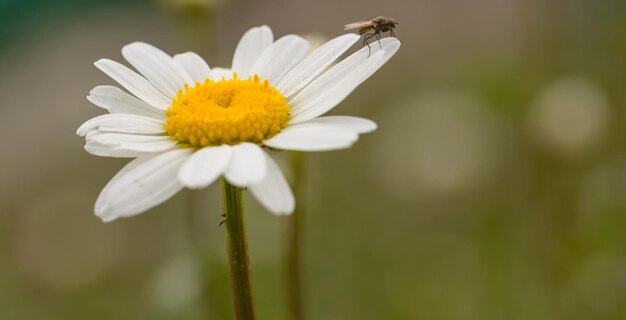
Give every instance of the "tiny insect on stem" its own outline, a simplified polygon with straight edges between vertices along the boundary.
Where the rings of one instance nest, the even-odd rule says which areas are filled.
[[[226,215],[227,214],[223,213],[221,215],[222,218],[218,224],[217,228],[218,226],[218,228],[222,226],[226,221]]]

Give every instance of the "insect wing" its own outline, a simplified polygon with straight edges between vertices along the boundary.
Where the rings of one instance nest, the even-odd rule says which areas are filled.
[[[344,26],[344,30],[355,30],[359,29],[369,28],[373,27],[373,24],[371,20],[366,20],[368,21],[362,21],[351,23],[348,24]]]

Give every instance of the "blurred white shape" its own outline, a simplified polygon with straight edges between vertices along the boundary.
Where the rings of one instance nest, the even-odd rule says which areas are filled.
[[[607,129],[610,111],[605,93],[594,83],[586,79],[578,77],[567,77],[555,81],[547,86],[539,93],[531,107],[528,117],[528,125],[533,143],[550,151],[566,156],[577,156],[589,151],[601,142]]]
[[[302,37],[309,42],[309,47],[308,52],[309,54],[314,51],[322,45],[328,42],[329,38],[325,35],[321,33],[317,32],[315,32],[311,33],[303,34]]]
[[[393,107],[387,108],[379,123],[379,128],[377,137],[378,147],[374,149],[374,168],[384,185],[393,193],[412,200],[417,196],[434,196],[469,191],[493,177],[497,163],[497,140],[500,135],[495,116],[477,98],[456,92],[433,92],[416,96]]]
[[[181,254],[176,258],[171,260],[158,271],[155,276],[152,290],[153,304],[161,311],[171,313],[187,310],[193,305],[197,298],[201,295],[203,280],[200,273],[199,262],[190,254]]]

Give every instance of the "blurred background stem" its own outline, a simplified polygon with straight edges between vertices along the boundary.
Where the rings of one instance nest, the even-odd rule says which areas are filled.
[[[217,50],[217,41],[216,34],[217,25],[215,17],[220,13],[220,6],[216,3],[197,1],[190,1],[174,5],[170,5],[169,8],[175,15],[177,22],[180,38],[185,45],[185,49],[191,51],[196,52],[206,60],[215,63],[215,59],[218,54]]]
[[[200,301],[206,318],[222,318],[230,314],[230,307],[221,302],[215,288],[222,281],[220,276],[226,273],[226,266],[216,260],[211,245],[211,239],[217,230],[216,226],[220,215],[211,214],[212,210],[210,193],[208,189],[189,191],[189,206],[187,223],[190,246],[197,257],[199,267],[202,271],[203,281],[203,291]],[[164,11],[173,17],[176,22],[176,29],[184,51],[192,51],[197,53],[207,61],[214,61],[218,54],[217,37],[217,25],[215,17],[219,14],[220,9],[216,2],[190,1],[168,1],[162,3]]]
[[[250,277],[249,268],[249,261],[245,229],[243,195],[243,189],[229,184],[222,176],[221,180],[223,204],[225,219],[228,260],[230,269],[231,283],[236,319],[247,320],[255,319]]]
[[[302,285],[302,281],[301,277],[302,273],[301,266],[302,255],[301,251],[303,234],[302,233],[304,218],[304,203],[303,194],[301,190],[304,172],[305,155],[301,152],[291,152],[290,155],[291,166],[293,171],[293,191],[297,199],[297,204],[294,213],[288,217],[288,229],[286,245],[287,259],[286,258],[287,282],[287,293],[289,318],[293,320],[300,320],[304,319]]]

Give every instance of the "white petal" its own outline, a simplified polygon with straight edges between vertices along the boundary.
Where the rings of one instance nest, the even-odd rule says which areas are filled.
[[[157,152],[148,151],[128,150],[129,149],[114,148],[107,146],[102,145],[95,142],[87,142],[84,147],[87,152],[93,155],[105,157],[124,158],[135,158],[148,155],[152,155],[160,153],[166,151],[174,149],[173,147],[163,148],[158,148],[162,150]]]
[[[175,148],[177,144],[167,136],[161,136],[139,135],[119,133],[102,133],[96,130],[91,130],[87,136],[87,142],[85,146],[85,150],[93,155],[112,157],[134,157],[167,151]]]
[[[193,52],[188,52],[175,55],[174,58],[185,70],[187,72],[194,82],[194,84],[198,82],[203,83],[207,79],[213,79],[210,68],[206,62],[197,54]]]
[[[370,76],[390,59],[400,47],[400,43],[397,39],[390,37],[381,40],[382,50],[380,50],[378,45],[371,45],[371,54],[368,58],[368,48],[366,47],[358,51],[336,65],[320,76],[288,102],[292,108],[291,124],[301,123],[325,113],[333,108],[345,98],[360,84]]]
[[[123,47],[122,52],[123,56],[144,76],[169,98],[174,98],[179,90],[183,89],[185,84],[193,85],[195,83],[182,67],[171,57],[159,49],[151,45],[140,42],[135,42]]]
[[[165,120],[166,116],[162,110],[152,106],[145,102],[133,96],[126,93],[120,89],[112,86],[98,86],[91,90],[90,94],[87,98],[89,101],[98,106],[105,109],[111,113],[121,113],[141,115],[157,119]]]
[[[309,43],[301,37],[294,35],[288,35],[279,39],[264,51],[254,64],[250,71],[249,75],[257,74],[263,80],[268,80],[271,85],[278,83],[287,72],[304,59],[307,53]]]
[[[252,28],[245,33],[239,42],[234,54],[232,66],[232,70],[238,73],[239,78],[247,78],[250,70],[263,51],[273,43],[273,35],[271,29],[265,25],[263,26]]]
[[[98,214],[98,212],[103,212],[106,206],[108,206],[107,201],[107,197],[112,187],[116,186],[118,180],[134,170],[138,166],[142,164],[155,156],[145,156],[143,157],[134,159],[121,169],[107,184],[102,190],[99,195],[96,201],[94,210],[96,214],[102,218],[104,222],[109,222],[115,219],[117,217],[103,217]]]
[[[223,79],[221,78],[227,79],[231,79],[233,74],[233,72],[231,69],[223,68],[216,67],[216,68],[211,69],[214,81],[219,81]]]
[[[122,145],[128,143],[134,143],[138,144],[145,143],[157,142],[166,141],[172,141],[169,136],[163,135],[140,135],[136,134],[116,133],[102,133],[95,135],[87,135],[87,140],[94,141],[98,141],[104,144],[109,145]]]
[[[130,114],[107,114],[98,116],[87,121],[77,129],[77,134],[80,136],[85,136],[90,130],[97,130],[103,132],[116,132],[123,133],[146,134],[158,134],[164,132],[164,122],[148,117]]]
[[[176,176],[180,167],[189,156],[191,151],[187,149],[180,149],[153,156],[138,158],[132,161],[113,178],[102,191],[96,203],[95,212],[105,223],[121,217],[127,217],[139,214],[165,201],[183,188]]]
[[[281,215],[291,214],[294,210],[295,206],[295,200],[291,189],[279,167],[269,155],[265,154],[268,169],[265,177],[261,183],[249,186],[249,189],[258,201],[268,210],[274,214]]]
[[[216,180],[224,171],[228,165],[232,154],[232,148],[226,145],[215,147],[207,147],[194,152],[192,156],[184,163],[179,172],[178,177],[182,184],[189,188],[203,188],[208,186]]]
[[[376,123],[368,119],[350,116],[325,116],[312,119],[302,124],[325,124],[334,126],[355,132],[359,134],[368,133],[373,131],[377,129]]]
[[[277,84],[276,88],[282,92],[286,96],[291,96],[303,88],[322,72],[334,61],[356,42],[360,37],[355,34],[346,34],[335,38],[327,42],[318,48],[284,76],[282,80]]]
[[[302,124],[296,126],[288,127],[270,139],[265,141],[264,145],[277,149],[303,151],[325,151],[348,148],[359,139],[356,132],[332,125],[322,124]]]
[[[261,182],[267,171],[266,159],[263,150],[255,144],[251,143],[242,143],[232,147],[233,151],[230,162],[224,173],[225,178],[232,184],[239,187],[244,187]]]
[[[95,61],[95,66],[108,75],[136,96],[151,105],[162,110],[166,110],[171,104],[171,100],[157,89],[147,80],[135,72],[124,66],[114,61],[107,59],[102,59],[96,62]]]

